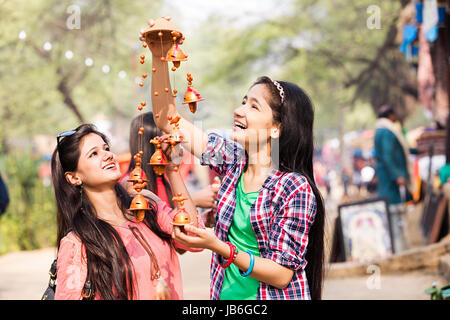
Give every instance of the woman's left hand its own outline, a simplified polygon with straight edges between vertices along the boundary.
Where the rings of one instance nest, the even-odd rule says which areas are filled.
[[[177,226],[174,226],[172,235],[173,239],[182,244],[189,247],[196,248],[204,248],[209,249],[214,251],[215,247],[220,240],[216,236],[211,230],[203,229],[198,228],[192,225],[186,225],[182,227],[184,228],[185,232],[181,231],[181,228]]]
[[[171,170],[175,170],[176,171],[182,160],[183,159],[184,151],[180,144],[176,144],[176,145],[172,147],[168,142],[168,138],[170,137],[170,134],[165,134],[161,136],[160,135],[159,139],[161,142],[161,149],[162,151],[165,155],[169,163],[166,167],[166,169]]]

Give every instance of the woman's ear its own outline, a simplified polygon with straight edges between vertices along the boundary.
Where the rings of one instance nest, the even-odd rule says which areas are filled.
[[[280,124],[277,124],[272,127],[270,135],[272,139],[278,139],[280,136]]]
[[[65,177],[68,183],[75,186],[81,186],[82,184],[81,178],[74,172],[66,172],[65,175]]]

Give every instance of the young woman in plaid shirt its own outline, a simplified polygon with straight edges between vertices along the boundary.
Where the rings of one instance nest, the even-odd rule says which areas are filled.
[[[242,105],[234,111],[234,125],[231,139],[212,132],[209,136],[182,117],[179,126],[184,136],[184,146],[222,177],[222,184],[218,194],[217,213],[214,232],[187,225],[184,233],[178,228],[174,228],[173,236],[177,241],[192,247],[199,247],[212,250],[210,285],[212,299],[320,299],[322,288],[324,241],[324,205],[319,191],[315,184],[312,165],[313,151],[313,127],[314,113],[311,101],[304,91],[294,84],[262,77],[255,82],[243,99]],[[152,92],[163,92],[169,82],[167,62],[161,61],[161,53],[165,54],[170,46],[168,42],[161,45],[157,42],[149,44],[153,53]],[[162,130],[170,133],[171,128],[167,121],[168,116],[179,116],[172,95],[151,95],[156,125]]]

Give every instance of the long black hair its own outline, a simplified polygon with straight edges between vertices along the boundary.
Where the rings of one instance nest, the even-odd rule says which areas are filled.
[[[148,142],[157,136],[161,136],[162,134],[161,130],[155,124],[152,112],[147,112],[142,114],[142,124],[141,121],[141,116],[138,116],[133,119],[130,126],[129,149],[132,156],[127,172],[130,173],[136,166],[133,155],[141,151],[143,152],[142,159],[150,159],[156,149],[154,144]],[[144,164],[142,168],[146,175],[148,182],[146,188],[156,194],[157,194],[157,179],[158,177],[150,165]],[[173,197],[170,185],[163,174],[161,178],[171,207],[173,208],[174,204],[172,198]],[[139,149],[139,139],[141,139],[138,133],[141,126],[145,129],[142,136],[142,145]]]
[[[279,164],[280,171],[289,172],[296,172],[302,174],[307,180],[312,189],[316,199],[316,205],[317,209],[314,221],[309,231],[306,258],[307,264],[305,270],[312,300],[321,299],[322,293],[324,254],[324,228],[325,208],[321,194],[315,183],[313,168],[314,138],[313,134],[314,112],[312,101],[302,89],[293,83],[277,81],[282,86],[284,93],[284,101],[282,102],[279,90],[269,77],[261,77],[252,85],[262,84],[266,85],[270,93],[268,100],[273,112],[273,120],[275,124],[281,124],[280,128],[281,132],[278,140],[279,146]]]
[[[133,281],[133,269],[129,255],[117,231],[108,223],[99,219],[88,197],[82,189],[67,182],[64,172],[76,171],[80,154],[80,144],[86,135],[92,133],[99,135],[105,143],[109,144],[106,136],[90,124],[84,124],[76,128],[73,134],[62,138],[52,155],[51,165],[52,179],[57,206],[57,225],[58,229],[57,240],[58,249],[61,240],[70,230],[80,239],[86,249],[88,275],[93,283],[96,293],[103,299],[132,299],[134,294]],[[171,236],[163,231],[157,223],[155,204],[150,201],[151,211],[145,215],[144,223],[157,235],[166,242],[172,244]],[[131,203],[131,198],[118,182],[114,187],[118,204],[125,216]]]

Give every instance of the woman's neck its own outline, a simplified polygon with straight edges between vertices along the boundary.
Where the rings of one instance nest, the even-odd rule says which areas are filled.
[[[86,196],[87,195],[96,212],[98,218],[107,222],[113,225],[119,225],[126,221],[122,211],[118,204],[118,201],[116,193],[114,189],[93,190],[85,187]]]
[[[271,154],[271,147],[269,143],[265,144],[262,144],[252,150],[251,148],[247,148],[248,160],[247,164],[247,168],[244,175],[244,184],[246,192],[258,191],[262,186],[264,182],[270,174],[273,169]]]

